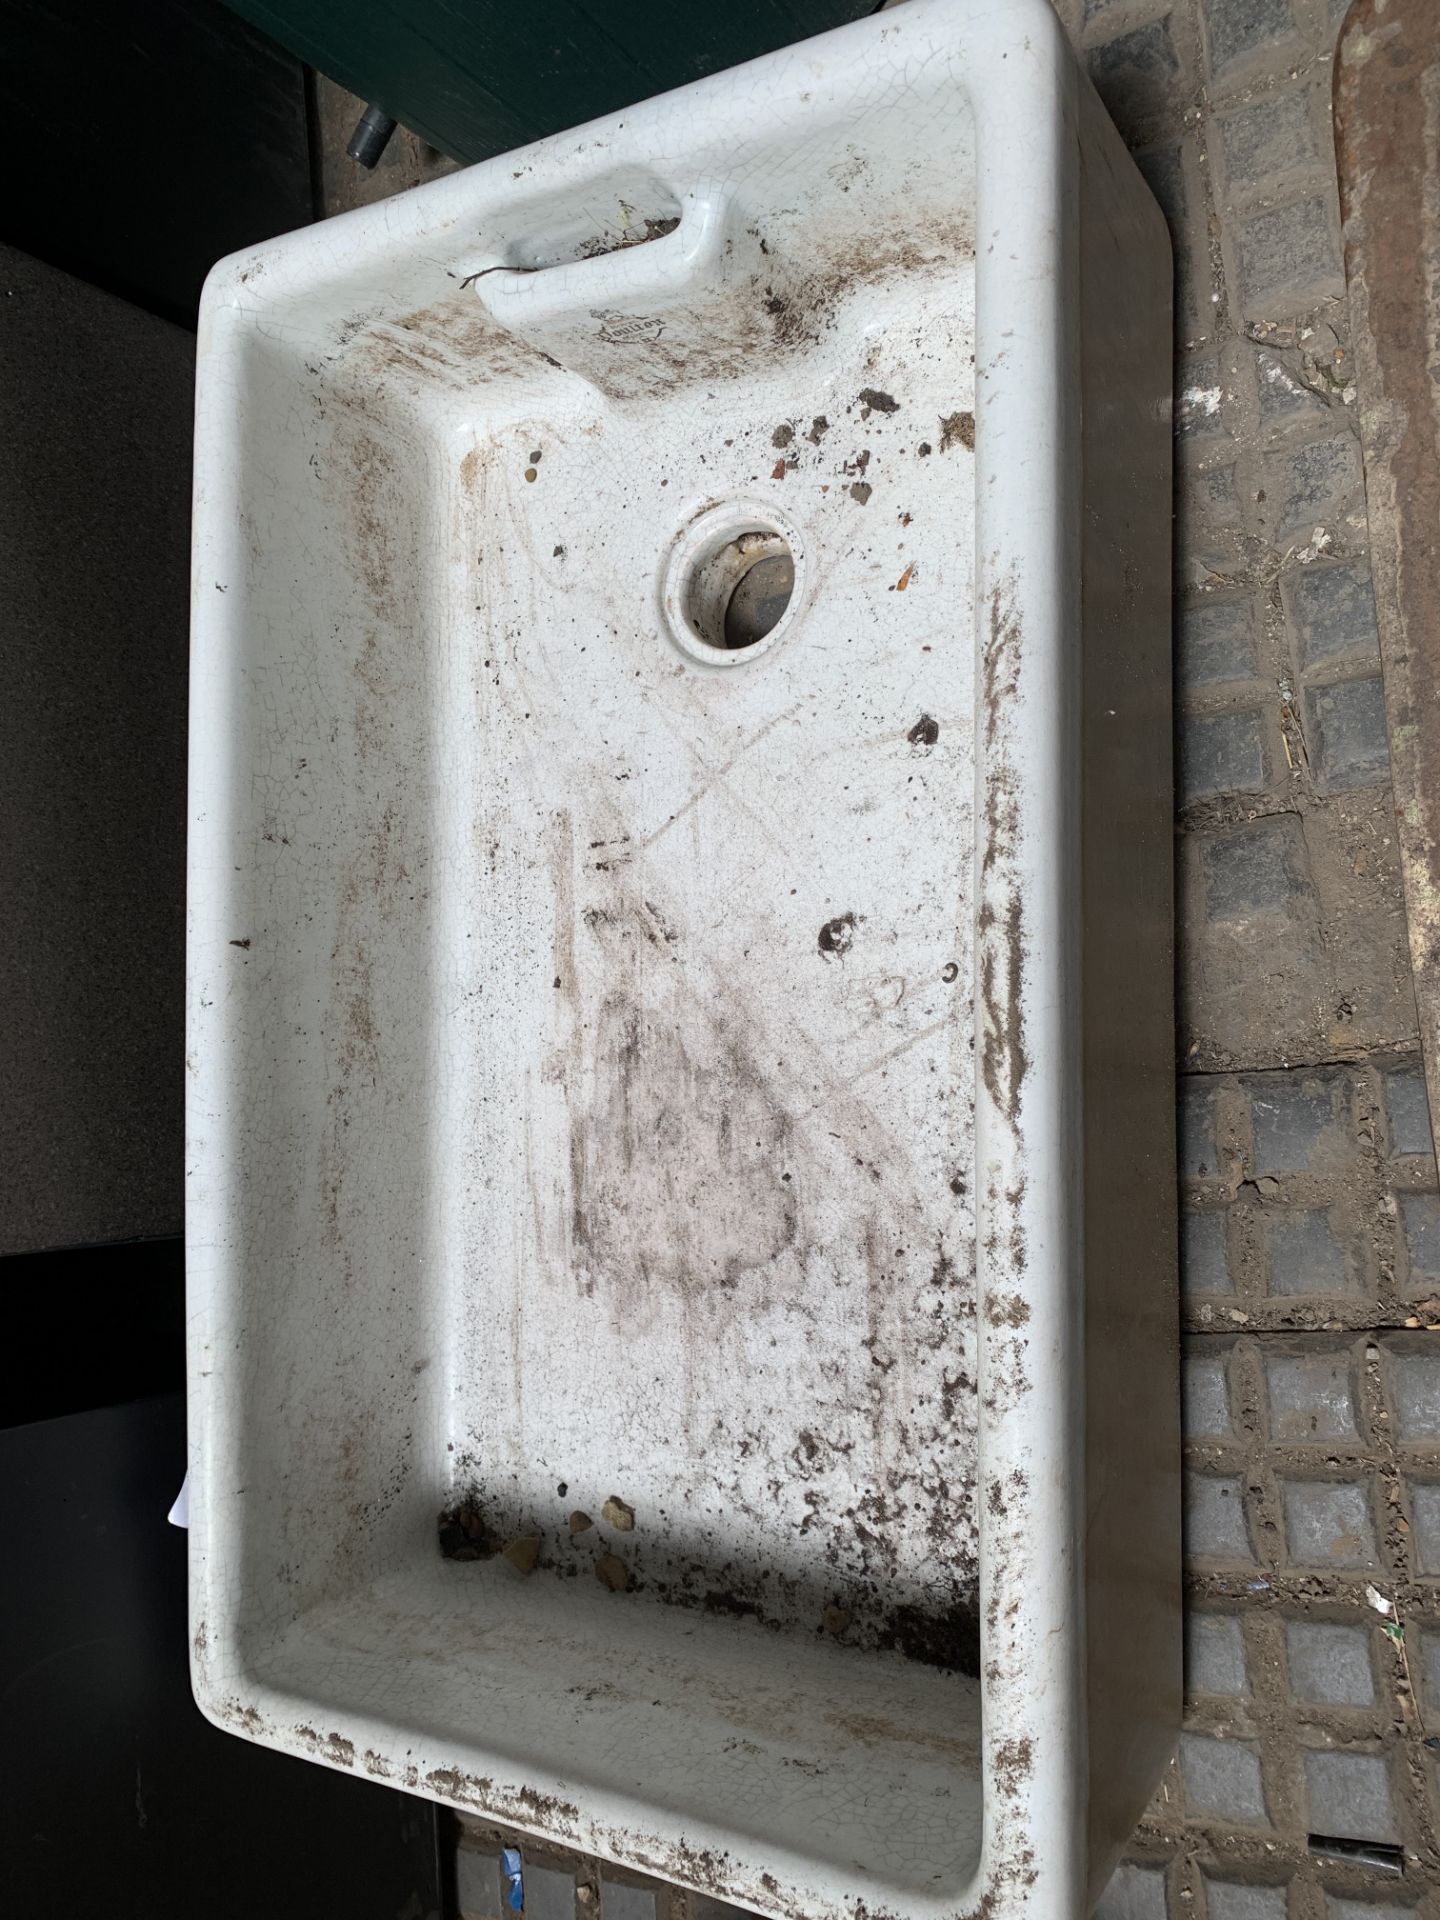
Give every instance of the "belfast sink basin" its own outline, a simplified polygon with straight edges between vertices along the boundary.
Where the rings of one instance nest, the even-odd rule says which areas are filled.
[[[1081,1914],[1159,1777],[1178,1723],[1178,1543],[1170,976],[1169,259],[1159,216],[1044,4],[913,3],[216,267],[203,304],[197,405],[188,1031],[192,1630],[195,1695],[217,1723],[779,1916]]]

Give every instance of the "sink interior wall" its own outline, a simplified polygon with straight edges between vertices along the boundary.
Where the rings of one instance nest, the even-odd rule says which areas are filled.
[[[241,465],[255,478],[235,504],[227,566],[196,586],[235,611],[228,689],[217,683],[243,778],[227,824],[226,941],[201,956],[200,997],[246,1003],[245,1039],[229,1039],[226,1069],[245,1090],[234,1102],[234,1176],[223,1201],[246,1288],[245,1325],[204,1344],[205,1378],[233,1367],[242,1336],[247,1374],[228,1404],[257,1416],[209,1443],[237,1460],[232,1499],[242,1545],[237,1631],[258,1644],[305,1609],[414,1551],[418,1510],[432,1513],[437,1472],[431,1367],[439,1325],[434,1239],[435,1079],[432,1029],[438,783],[434,757],[435,548],[416,536],[440,491],[433,447],[411,409],[325,380],[319,351],[282,337],[252,341],[251,386],[261,403],[243,419]],[[191,1244],[192,1275],[203,1275],[206,1248]],[[206,1398],[209,1418],[225,1416],[219,1396]]]

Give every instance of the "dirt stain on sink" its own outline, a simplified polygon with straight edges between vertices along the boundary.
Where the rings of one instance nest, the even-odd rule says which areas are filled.
[[[800,1204],[791,1172],[795,1146],[793,1124],[735,1029],[701,1011],[679,990],[649,1004],[630,989],[607,993],[599,1008],[585,1076],[591,1096],[571,1122],[572,1228],[588,1287],[646,1295],[653,1289],[733,1289],[796,1242]]]

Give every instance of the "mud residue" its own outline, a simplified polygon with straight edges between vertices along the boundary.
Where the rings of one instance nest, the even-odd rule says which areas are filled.
[[[477,1498],[470,1496],[443,1510],[438,1517],[438,1536],[441,1553],[448,1559],[470,1562],[491,1559],[503,1549],[505,1536],[490,1524]]]
[[[408,387],[432,391],[437,384],[460,391],[511,381],[534,381],[542,365],[557,365],[551,357],[498,325],[486,312],[473,292],[457,287],[449,297],[395,319],[367,315],[351,337],[342,341],[347,378],[373,379],[383,391],[399,382]]]
[[[982,862],[982,898],[977,920],[982,1018],[981,1069],[987,1093],[1013,1129],[1019,1128],[1022,1086],[1029,1065],[1024,1036],[1023,992],[1025,943],[1023,895],[1015,868],[1019,835],[1017,782],[1009,747],[1018,704],[1021,633],[1013,602],[1013,587],[998,584],[991,596],[989,625],[982,658],[982,706],[985,747],[985,850]]]
[[[726,1590],[712,1590],[706,1592],[703,1599],[703,1607],[706,1612],[736,1618],[753,1618],[759,1616],[760,1608],[756,1601]]]
[[[760,287],[762,309],[770,325],[775,345],[784,350],[818,343],[835,324],[840,306],[855,289],[900,275],[918,275],[951,268],[955,260],[973,255],[974,239],[967,220],[939,218],[907,229],[898,222],[889,231],[871,226],[862,234],[844,238],[830,247],[819,265],[787,282],[774,277]],[[889,412],[897,405],[888,394],[879,395],[891,405],[878,410]],[[875,405],[861,393],[861,403]]]
[[[897,1606],[890,1614],[880,1640],[881,1649],[896,1651],[908,1659],[930,1667],[978,1677],[980,1673],[980,1620],[977,1612],[967,1601],[959,1600],[936,1612],[914,1605]]]
[[[576,260],[596,258],[626,250],[663,238],[677,230],[681,220],[677,215],[663,218],[649,218],[631,225],[618,235],[606,234],[597,235],[582,243],[575,250]]]
[[[600,1005],[587,1076],[594,1093],[586,1109],[571,1118],[572,1222],[577,1262],[594,1284],[630,1290],[736,1288],[747,1273],[766,1267],[797,1240],[799,1203],[793,1178],[793,1122],[741,1035],[724,1020],[673,993],[654,1006],[623,990],[610,993]]]
[[[394,612],[394,595],[404,558],[398,547],[397,530],[407,525],[404,516],[396,513],[397,478],[394,449],[363,425],[347,436],[337,436],[336,450],[343,459],[350,526],[349,555],[353,577],[360,583],[373,618],[386,619]]]
[[[826,1713],[826,1720],[850,1741],[880,1750],[907,1744],[925,1749],[952,1763],[975,1771],[979,1751],[976,1729],[957,1720],[954,1733],[942,1733],[876,1714],[867,1714],[856,1711],[832,1711]]]
[[[1025,946],[1022,902],[1018,889],[1012,892],[998,921],[1001,932],[999,942],[989,939],[997,925],[997,917],[988,902],[981,907],[977,927],[983,941],[980,975],[983,1021],[982,1074],[988,1094],[1014,1130],[1019,1127],[1022,1085],[1029,1063],[1024,1041],[1023,1006],[1023,965]]]
[[[973,412],[965,409],[940,418],[940,452],[944,453],[957,444],[973,453],[975,442],[975,420]]]
[[[847,912],[825,922],[820,929],[817,939],[817,948],[820,953],[827,956],[842,956],[850,951],[853,945],[856,920],[855,912]]]
[[[1028,1736],[1014,1736],[998,1744],[992,1755],[992,1769],[1001,1793],[1011,1799],[1017,1797],[1030,1778],[1033,1770],[1033,1755],[1032,1742]]]

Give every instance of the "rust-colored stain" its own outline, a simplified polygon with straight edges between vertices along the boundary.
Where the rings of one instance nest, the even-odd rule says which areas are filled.
[[[1440,701],[1440,381],[1434,289],[1440,281],[1440,11],[1431,0],[1360,0],[1345,20],[1334,69],[1335,129],[1372,561],[1412,967],[1431,1111],[1440,1112]]]

